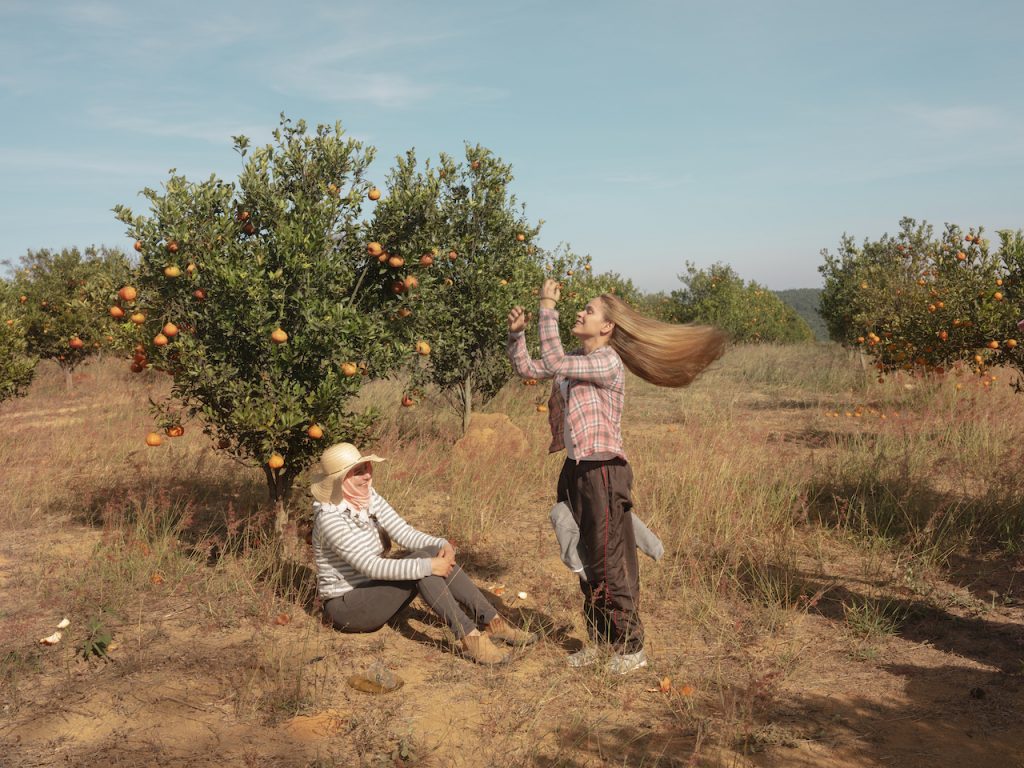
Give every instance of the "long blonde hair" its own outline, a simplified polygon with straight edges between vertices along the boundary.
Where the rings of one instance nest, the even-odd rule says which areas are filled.
[[[728,337],[724,332],[714,326],[685,325],[666,323],[646,317],[612,294],[602,294],[600,298],[606,319],[615,324],[609,343],[630,371],[649,382],[659,386],[680,387],[690,384],[698,374],[723,354]]]

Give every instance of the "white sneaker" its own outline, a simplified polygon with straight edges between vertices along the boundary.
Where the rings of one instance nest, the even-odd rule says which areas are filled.
[[[568,656],[567,661],[568,665],[573,668],[579,668],[595,664],[601,657],[601,652],[597,647],[589,646]]]
[[[648,663],[645,651],[643,649],[631,654],[615,654],[608,663],[607,667],[607,671],[613,674],[623,675],[640,668],[646,667]]]

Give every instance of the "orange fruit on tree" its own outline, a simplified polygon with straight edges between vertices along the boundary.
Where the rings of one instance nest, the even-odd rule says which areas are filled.
[[[156,432],[152,432],[147,434],[145,441],[146,445],[150,447],[156,447],[162,445],[162,439],[160,435]]]
[[[426,254],[421,255],[419,262],[421,266],[428,267],[432,265],[434,261],[433,255],[429,253],[424,253]]]
[[[398,295],[404,293],[406,290],[406,285],[404,281],[400,280],[396,280],[391,283],[390,289],[393,294]]]
[[[404,407],[411,407],[415,401],[408,395],[404,395],[401,401],[401,405]]]
[[[1003,299],[1003,295],[1001,292],[997,291],[993,293],[993,299],[997,301],[1002,301]]]
[[[168,338],[162,333],[160,333],[155,336],[153,340],[153,344],[159,347],[168,345]]]
[[[170,437],[175,438],[183,436],[185,430],[182,425],[175,424],[170,426],[166,428],[165,433]]]
[[[178,334],[178,327],[174,323],[168,322],[163,326],[162,331],[163,335],[169,338],[172,338]]]
[[[426,356],[430,354],[431,348],[428,342],[421,340],[416,342],[415,350],[419,355]]]
[[[198,269],[197,265],[193,262],[189,262],[186,268],[186,272],[191,275],[195,273]]]
[[[1008,339],[1004,342],[1006,347],[1012,349],[1017,346],[1017,339]]]
[[[135,288],[129,285],[123,287],[118,291],[118,295],[121,300],[128,302],[133,302],[137,296],[137,292]]]
[[[133,246],[135,251],[137,252],[141,252],[143,247],[143,245],[141,241],[140,240],[136,240]]]
[[[397,313],[399,317],[404,318],[408,317],[412,314],[412,310],[407,307],[401,307]]]
[[[163,272],[166,278],[173,279],[179,277],[181,273],[181,271],[179,267],[175,265],[170,265],[165,268]]]
[[[327,190],[330,195],[334,196],[339,194],[339,187],[332,182],[327,185]]]
[[[358,368],[355,363],[351,362],[344,362],[341,366],[341,371],[344,376],[349,377],[355,376],[358,372]]]
[[[73,349],[82,349],[85,345],[83,341],[78,337],[76,336],[71,338],[69,342],[69,346]]]
[[[282,468],[284,466],[285,462],[284,458],[276,452],[272,454],[267,463],[268,467],[274,470]]]
[[[536,406],[536,411],[542,413],[549,411],[548,410],[548,406],[545,404],[541,403]]]
[[[281,328],[276,328],[270,335],[272,342],[276,344],[283,344],[287,342],[289,337],[287,333]]]
[[[516,240],[520,242],[521,242],[525,241],[526,237],[524,233],[517,233],[516,236]]]
[[[404,266],[405,262],[404,258],[400,256],[396,255],[392,255],[386,260],[389,266],[396,269]]]
[[[408,275],[403,280],[406,290],[413,290],[419,287],[419,283],[418,279],[413,275]]]
[[[173,240],[168,242],[166,247],[168,252],[174,254],[178,252],[179,248],[178,243]]]
[[[965,253],[963,251],[959,251],[956,255],[957,260],[961,261],[965,261],[967,257]]]
[[[383,252],[383,247],[379,242],[373,241],[367,245],[367,251],[369,255],[374,256],[380,256]]]
[[[998,349],[999,347],[999,342],[995,340],[991,340],[987,345],[989,349]]]
[[[199,301],[204,301],[207,296],[205,290],[201,289],[196,289],[193,293],[194,298]]]
[[[120,319],[124,317],[125,313],[123,309],[118,306],[112,306],[109,310],[110,316],[116,319]]]
[[[372,201],[376,201],[381,197],[381,193],[379,189],[374,187],[369,190],[367,197]]]
[[[135,360],[131,363],[130,367],[130,371],[134,373],[140,373],[144,371],[146,366],[146,362],[144,358],[143,360]]]
[[[251,221],[247,221],[243,227],[243,231],[248,235],[253,235],[256,230],[254,225]]]
[[[239,222],[243,222],[247,221],[250,217],[250,213],[245,210],[241,210],[237,215],[237,219]]]
[[[449,251],[448,256],[449,260],[453,262],[457,260],[458,256],[458,254],[456,250],[453,249]]]
[[[311,424],[307,430],[307,434],[311,439],[318,440],[323,437],[323,431],[321,427],[316,424]]]
[[[129,319],[133,323],[137,325],[142,325],[145,321],[145,317],[144,313],[140,312],[136,312],[131,315]]]

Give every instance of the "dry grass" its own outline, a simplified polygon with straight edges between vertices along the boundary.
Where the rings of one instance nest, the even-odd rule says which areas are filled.
[[[983,731],[989,755],[1019,749],[1019,692],[1005,682],[1021,674],[1019,558],[1022,500],[1017,435],[1023,422],[1006,374],[986,388],[967,375],[932,382],[897,377],[880,384],[842,349],[810,346],[738,348],[690,388],[674,392],[630,379],[625,426],[637,511],[666,543],[664,560],[641,565],[650,668],[626,679],[565,668],[564,657],[583,638],[577,588],[560,563],[546,519],[561,460],[546,454],[546,419],[533,408],[547,390],[511,385],[486,409],[507,414],[527,436],[528,450],[459,457],[456,418],[431,402],[399,410],[400,383],[375,383],[362,398],[386,411],[373,449],[389,458],[375,481],[384,495],[416,525],[459,541],[464,566],[489,593],[506,614],[545,633],[544,643],[502,670],[477,669],[451,653],[448,633],[417,604],[398,626],[365,636],[340,635],[319,622],[308,560],[287,559],[266,531],[263,476],[212,451],[195,424],[157,450],[142,446],[150,424],[146,397],[166,391],[166,377],[132,376],[108,361],[85,367],[68,397],[55,370],[41,369],[29,397],[2,406],[0,460],[6,468],[0,520],[8,534],[0,547],[0,652],[4,708],[0,733],[26,765],[460,765],[499,761],[507,766],[861,765],[894,760],[899,764],[956,765],[977,758],[961,731]],[[345,686],[348,675],[382,662],[407,680],[400,694],[373,698]],[[60,646],[36,644],[66,614],[73,622]],[[109,633],[108,660],[81,654]],[[977,706],[965,706],[959,696],[997,690]],[[294,513],[307,514],[309,499],[298,489]]]

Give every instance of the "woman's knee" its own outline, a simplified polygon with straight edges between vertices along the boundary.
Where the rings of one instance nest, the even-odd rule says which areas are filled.
[[[427,546],[409,553],[408,557],[413,558],[419,557],[421,558],[428,557],[432,558],[438,556],[440,552],[440,547],[436,546]]]

